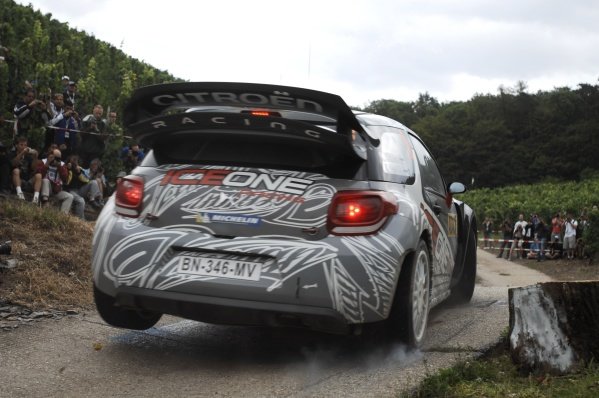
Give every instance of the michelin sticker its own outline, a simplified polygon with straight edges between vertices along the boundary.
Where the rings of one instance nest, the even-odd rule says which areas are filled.
[[[258,217],[239,214],[236,215],[219,213],[209,213],[205,212],[197,215],[196,218],[196,222],[201,224],[212,223],[224,223],[245,225],[252,226],[259,226],[261,222],[261,218]]]

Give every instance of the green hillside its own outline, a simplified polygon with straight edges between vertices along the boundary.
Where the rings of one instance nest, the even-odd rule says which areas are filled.
[[[145,85],[178,80],[167,72],[160,70],[127,55],[117,48],[83,32],[71,28],[65,23],[52,18],[51,14],[43,14],[29,6],[21,6],[10,0],[0,0],[0,54],[3,58],[0,62],[0,114],[8,119],[12,119],[12,110],[16,101],[23,90],[26,81],[31,82],[40,95],[47,95],[57,91],[62,92],[61,77],[67,75],[78,84],[79,103],[78,110],[80,114],[90,113],[93,105],[98,103],[115,110],[120,111],[134,88]],[[11,126],[3,126],[5,130]]]

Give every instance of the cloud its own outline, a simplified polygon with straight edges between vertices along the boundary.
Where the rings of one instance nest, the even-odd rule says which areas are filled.
[[[149,0],[142,3],[111,0],[81,1],[65,7],[65,3],[57,0],[34,0],[32,4],[58,19],[119,47],[132,56],[186,80],[267,82],[300,86],[334,92],[343,96],[349,104],[360,105],[376,99],[389,98],[405,101],[415,100],[419,93],[427,92],[442,101],[470,99],[475,93],[496,93],[499,85],[510,86],[526,80],[531,90],[549,90],[561,86],[574,86],[579,83],[597,84],[599,57],[599,27],[599,7],[591,0],[568,2],[553,0],[507,1],[393,0],[317,0],[299,2],[222,0],[218,2],[195,2],[171,0],[167,3]]]

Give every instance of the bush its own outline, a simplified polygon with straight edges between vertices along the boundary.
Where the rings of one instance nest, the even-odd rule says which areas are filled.
[[[599,252],[599,210],[595,209],[588,213],[588,223],[584,230],[583,234],[583,238],[585,242],[585,252],[589,255],[592,260],[597,259],[597,255]]]

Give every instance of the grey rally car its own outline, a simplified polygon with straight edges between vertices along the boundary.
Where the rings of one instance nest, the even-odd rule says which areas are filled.
[[[301,327],[333,333],[355,333],[365,324],[382,322],[405,343],[417,347],[424,338],[430,308],[447,299],[465,303],[471,299],[475,285],[477,224],[472,209],[451,195],[465,191],[463,183],[446,184],[429,150],[414,132],[390,118],[351,110],[339,95],[273,84],[211,83],[177,83],[144,87],[135,92],[123,113],[126,127],[141,146],[151,149],[141,164],[122,180],[100,215],[95,228],[92,265],[95,302],[101,317],[111,325],[134,329],[151,328],[164,313],[210,323]]]

